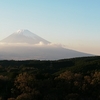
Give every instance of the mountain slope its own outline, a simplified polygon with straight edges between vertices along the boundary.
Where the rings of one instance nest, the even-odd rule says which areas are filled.
[[[31,32],[27,30],[19,30],[17,31],[6,38],[1,41],[1,42],[6,43],[26,43],[33,44],[37,44],[41,42],[45,44],[51,43],[46,40],[42,38]]]
[[[27,60],[31,59],[46,60],[55,60],[69,58],[78,57],[93,56],[90,54],[88,54],[72,50],[68,49],[67,49],[60,47],[46,46],[48,47],[44,46],[5,46],[1,48],[0,51],[0,59],[7,59],[12,60],[10,59],[17,60]]]

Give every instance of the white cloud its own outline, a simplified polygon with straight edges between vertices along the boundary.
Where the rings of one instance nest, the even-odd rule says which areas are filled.
[[[42,42],[37,43],[39,44],[34,44],[22,43],[6,43],[0,42],[0,47],[3,47],[8,46],[6,47],[11,46],[21,46],[25,47],[23,46],[34,47],[64,47],[62,46],[64,45],[51,43],[45,44]]]

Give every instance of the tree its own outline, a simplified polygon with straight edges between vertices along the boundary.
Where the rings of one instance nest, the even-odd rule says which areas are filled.
[[[35,79],[34,75],[31,75],[25,72],[26,73],[22,73],[20,74],[16,77],[15,84],[14,84],[18,90],[19,89],[22,93],[28,93],[32,92],[32,90],[34,87],[34,83]]]

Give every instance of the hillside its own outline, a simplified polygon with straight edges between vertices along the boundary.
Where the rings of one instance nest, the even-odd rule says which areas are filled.
[[[65,59],[53,61],[47,61],[33,60],[19,61],[9,60],[11,61],[5,60],[0,61],[0,94],[1,100],[46,100],[99,100],[100,98],[100,58],[99,56],[97,57],[85,57],[81,58]]]

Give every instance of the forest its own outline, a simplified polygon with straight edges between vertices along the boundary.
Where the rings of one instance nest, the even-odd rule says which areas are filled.
[[[100,100],[100,56],[94,56],[92,57],[84,57],[67,59],[55,60],[55,61],[27,60],[18,61],[10,60],[1,60],[0,63],[0,100]]]

